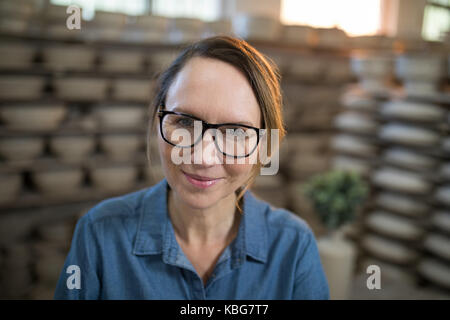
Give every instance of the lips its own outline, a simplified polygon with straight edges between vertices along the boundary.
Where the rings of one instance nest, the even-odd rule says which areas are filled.
[[[212,186],[222,179],[223,178],[214,178],[196,175],[194,174],[190,174],[183,171],[182,171],[188,181],[189,182],[193,185],[199,188],[207,188]]]

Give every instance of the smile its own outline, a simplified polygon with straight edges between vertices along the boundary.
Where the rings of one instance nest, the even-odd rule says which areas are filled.
[[[207,188],[212,186],[222,179],[220,178],[214,178],[204,177],[196,175],[185,173],[187,172],[182,171],[188,181],[193,185],[199,188]]]

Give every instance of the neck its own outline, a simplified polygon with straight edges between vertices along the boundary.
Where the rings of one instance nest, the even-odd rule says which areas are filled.
[[[185,243],[191,245],[197,245],[201,246],[209,244],[213,245],[218,243],[227,242],[233,238],[237,232],[241,215],[237,211],[235,206],[236,196],[234,193],[210,207],[202,209],[193,208],[185,204],[176,194],[173,190],[169,190],[168,203],[169,213],[176,235]]]

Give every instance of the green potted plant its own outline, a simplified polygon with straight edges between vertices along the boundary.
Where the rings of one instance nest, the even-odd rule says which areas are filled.
[[[358,207],[365,201],[368,193],[368,188],[366,184],[356,172],[333,170],[328,172],[314,176],[308,181],[304,187],[305,194],[312,204],[320,219],[324,225],[329,231],[333,231],[348,223],[352,222],[355,218]]]
[[[330,295],[332,299],[348,299],[356,256],[356,249],[353,244],[344,238],[341,233],[342,227],[353,221],[356,217],[359,208],[368,196],[368,187],[364,180],[355,172],[333,170],[313,177],[305,184],[303,192],[310,201],[315,211],[328,231],[327,235],[318,239],[318,247],[324,269],[328,279],[330,290]]]

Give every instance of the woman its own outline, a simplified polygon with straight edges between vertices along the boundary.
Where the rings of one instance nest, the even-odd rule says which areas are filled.
[[[252,162],[262,149],[262,137],[266,131],[266,141],[271,141],[271,131],[261,129],[276,129],[280,140],[284,133],[281,115],[281,97],[277,72],[260,53],[245,42],[231,37],[220,36],[202,40],[186,48],[160,77],[150,123],[158,125],[158,143],[165,179],[150,188],[101,202],[80,219],[77,225],[70,250],[55,293],[56,299],[329,299],[328,287],[320,261],[314,236],[305,222],[286,210],[274,208],[256,198],[247,189],[261,168],[261,161]],[[237,144],[228,145],[229,134]],[[189,161],[177,161],[177,156]],[[238,163],[230,160],[248,160]]]

